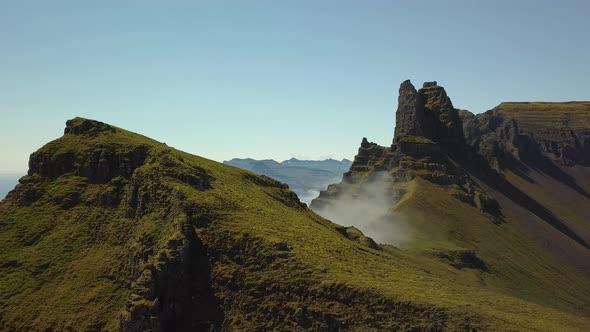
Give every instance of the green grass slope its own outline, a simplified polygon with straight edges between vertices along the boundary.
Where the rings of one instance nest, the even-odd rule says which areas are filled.
[[[516,119],[522,127],[529,127],[552,128],[566,127],[574,129],[586,129],[590,128],[590,102],[584,101],[578,102],[503,102],[495,108],[504,117]]]
[[[437,243],[450,249],[469,244],[479,248],[490,272],[448,264],[457,257],[439,258],[414,249],[402,250],[375,246],[356,231],[333,224],[307,209],[287,187],[279,182],[177,150],[137,134],[91,120],[78,118],[68,121],[65,135],[32,154],[29,173],[0,205],[0,330],[7,331],[275,330],[428,331],[520,330],[543,331],[582,331],[590,325],[587,306],[588,285],[551,264],[543,268],[546,257],[537,255],[531,262],[531,246],[505,225],[493,225],[477,210],[454,199],[434,184],[418,180],[408,184],[408,192],[398,207],[399,211],[419,209],[437,216],[436,223],[452,237],[442,237]],[[537,289],[564,277],[556,291]],[[451,233],[450,225],[458,219],[464,233]],[[530,268],[530,276],[523,275],[522,270]]]

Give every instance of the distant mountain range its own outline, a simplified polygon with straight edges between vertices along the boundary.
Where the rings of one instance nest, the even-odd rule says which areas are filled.
[[[301,160],[294,158],[280,162],[271,159],[263,160],[257,160],[249,158],[243,159],[235,158],[222,163],[248,170],[261,175],[265,175],[277,180],[288,184],[290,188],[299,196],[300,200],[308,204],[318,196],[319,192],[326,189],[329,184],[340,182],[342,178],[342,174],[348,171],[353,161],[345,159],[340,161],[332,159],[328,159],[319,161],[315,160]]]

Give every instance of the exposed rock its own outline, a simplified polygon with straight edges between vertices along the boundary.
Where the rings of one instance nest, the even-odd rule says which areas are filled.
[[[456,250],[452,251],[446,251],[438,252],[434,255],[448,262],[452,266],[458,269],[477,269],[486,272],[490,271],[487,265],[473,250]]]
[[[421,95],[417,92],[415,88],[408,79],[400,84],[398,102],[398,109],[396,113],[396,123],[394,137],[400,137],[404,135],[423,135],[424,109],[424,102]]]
[[[121,196],[123,192],[125,187],[128,183],[127,180],[122,177],[118,177],[109,182],[109,183],[105,190],[100,193],[99,199],[102,205],[110,207],[117,207],[121,200]]]
[[[66,127],[64,130],[64,134],[85,135],[90,136],[94,136],[102,132],[115,132],[116,128],[107,124],[94,120],[86,119],[77,117],[66,122]]]
[[[564,165],[580,164],[585,165],[590,164],[590,102],[577,102],[555,103],[535,102],[533,103],[503,103],[494,108],[490,113],[515,121],[518,127],[519,134],[530,138],[536,146],[535,148],[544,155],[555,161]]]
[[[36,201],[41,198],[42,194],[39,190],[38,186],[31,184],[19,184],[13,192],[16,196],[16,200],[19,205],[24,206],[30,205]],[[12,196],[12,191],[11,194]]]
[[[199,330],[215,330],[219,328],[223,316],[220,306],[210,288],[210,268],[207,256],[206,249],[201,241],[187,224],[183,222],[181,232],[178,238],[170,240],[163,250],[153,257],[144,252],[153,244],[148,241],[141,240],[136,250],[130,252],[131,274],[133,281],[126,308],[125,314],[120,317],[119,331],[171,331],[192,329]]]
[[[494,169],[499,170],[506,165],[507,157],[512,157],[525,163],[536,165],[543,163],[548,159],[563,165],[570,166],[575,164],[590,165],[590,129],[588,129],[590,122],[590,103],[580,102],[570,103],[504,103],[493,109],[481,114],[474,115],[466,111],[461,112],[466,140],[468,144],[472,146],[493,165]]]
[[[423,88],[417,91],[408,79],[402,83],[399,90],[400,94],[398,100],[398,109],[396,113],[396,125],[395,129],[394,142],[396,142],[406,135],[417,136],[423,136],[433,140],[440,144],[446,149],[453,149],[453,145],[462,144],[464,140],[463,135],[463,130],[458,112],[453,106],[451,101],[443,87],[437,85],[437,81],[424,83]]]
[[[105,146],[96,146],[83,152],[75,153],[67,151],[40,150],[32,154],[29,161],[29,175],[37,174],[48,177],[53,178],[69,173],[89,178],[93,182],[107,182],[116,177],[121,176],[126,178],[130,178],[136,168],[143,164],[147,155],[148,150],[147,146],[138,145],[128,147],[122,146],[120,150]]]
[[[348,227],[342,227],[337,229],[339,232],[349,239],[375,250],[381,250],[377,243],[372,239],[366,236],[358,229],[352,226]]]
[[[292,247],[287,244],[288,243],[282,242],[278,242],[280,243],[276,243],[275,248],[279,251],[288,251],[292,250]]]
[[[418,92],[408,79],[402,83],[399,90],[398,107],[396,117],[395,138],[391,147],[383,147],[364,138],[355,157],[349,172],[344,174],[343,183],[362,183],[367,177],[378,172],[387,171],[395,182],[407,182],[419,177],[446,187],[454,197],[482,211],[495,215],[501,215],[497,202],[474,182],[467,173],[453,158],[461,158],[466,155],[468,146],[465,142],[462,120],[459,110],[455,109],[444,88],[438,85],[436,81],[424,83]],[[316,210],[326,207],[330,202],[338,199],[343,191],[350,190],[351,186],[341,185],[333,185],[323,192],[312,202],[311,207]],[[477,140],[471,136],[479,135],[477,121],[470,117],[468,112],[461,111],[463,117],[470,120],[468,129],[471,141]],[[507,129],[507,135],[515,131]]]
[[[7,198],[14,199],[18,205],[22,206],[26,206],[30,205],[40,199],[43,195],[44,190],[42,184],[44,179],[38,175],[34,175],[30,176],[27,175],[19,179],[19,184],[12,190],[7,194]]]
[[[424,136],[433,140],[446,147],[453,145],[462,144],[464,140],[463,135],[461,121],[459,117],[458,112],[453,106],[451,101],[443,87],[437,85],[436,82],[425,83],[419,91],[424,101],[424,107],[425,111]]]
[[[246,172],[244,176],[246,180],[247,180],[258,185],[266,187],[273,187],[283,189],[289,189],[289,186],[286,184],[273,179],[267,176],[261,175],[256,175],[247,173]]]
[[[363,138],[363,139],[349,171],[344,174],[344,179],[348,178],[356,172],[377,171],[386,170],[388,161],[387,156],[390,156],[391,149],[379,146],[378,144],[368,141],[367,138]]]

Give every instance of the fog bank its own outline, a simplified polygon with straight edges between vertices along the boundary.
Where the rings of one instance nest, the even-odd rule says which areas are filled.
[[[323,217],[343,226],[354,226],[363,232],[366,236],[370,237],[378,243],[390,244],[398,247],[411,239],[413,231],[405,218],[400,214],[393,211],[393,207],[400,198],[391,188],[393,181],[390,174],[386,172],[381,172],[373,175],[371,180],[352,190],[348,190],[340,195],[325,206],[313,210]]]

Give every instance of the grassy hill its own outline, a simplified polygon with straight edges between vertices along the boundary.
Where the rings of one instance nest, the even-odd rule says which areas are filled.
[[[590,325],[588,299],[590,295],[588,280],[533,241],[511,222],[495,224],[489,216],[453,197],[449,188],[418,178],[393,185],[405,193],[394,209],[411,217],[419,234],[411,245],[401,249],[374,243],[357,230],[336,225],[309,210],[280,182],[177,150],[143,136],[92,120],[78,118],[68,121],[64,136],[44,146],[31,156],[29,173],[0,205],[0,331],[270,330],[433,331],[583,331]]]

